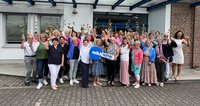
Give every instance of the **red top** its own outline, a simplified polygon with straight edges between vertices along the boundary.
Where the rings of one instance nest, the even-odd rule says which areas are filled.
[[[142,64],[143,56],[143,52],[140,48],[139,50],[136,50],[134,54],[134,64]],[[132,52],[136,49],[134,48],[136,47],[132,46],[131,47]]]

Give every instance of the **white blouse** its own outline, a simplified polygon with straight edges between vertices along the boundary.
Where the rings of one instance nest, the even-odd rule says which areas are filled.
[[[120,54],[121,52],[120,57],[120,61],[129,61],[129,53],[130,49],[128,45],[124,46],[122,45],[120,48]]]
[[[80,57],[79,58],[83,63],[87,64],[91,63],[90,62],[89,52],[91,47],[89,45],[85,46],[83,44],[80,48]]]

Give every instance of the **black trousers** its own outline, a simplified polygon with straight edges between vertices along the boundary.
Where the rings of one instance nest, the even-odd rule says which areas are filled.
[[[157,76],[158,82],[165,82],[165,75],[166,69],[166,65],[167,64],[163,63],[156,62],[155,66],[156,65]]]
[[[69,65],[68,63],[67,65],[67,61],[64,61],[64,66],[60,68],[58,75],[58,78],[62,78],[64,74],[65,77],[69,71],[70,66]]]
[[[80,61],[80,66],[82,73],[82,87],[84,88],[88,88],[89,80],[89,64],[86,64]]]
[[[117,67],[117,61],[115,60],[107,60],[106,63],[107,67],[107,71],[108,81],[112,81],[110,82],[114,81],[115,77],[115,75]]]

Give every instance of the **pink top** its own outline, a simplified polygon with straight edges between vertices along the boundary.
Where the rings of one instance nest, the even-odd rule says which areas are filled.
[[[37,39],[33,38],[33,42],[37,43],[39,41]]]
[[[134,64],[142,64],[143,56],[143,51],[141,49],[137,50],[136,50],[134,46],[131,46],[132,53],[134,51],[135,51],[134,56]]]
[[[116,39],[116,43],[119,47],[121,45],[121,41],[119,37],[115,38]]]
[[[68,37],[65,37],[65,41],[68,41]]]
[[[80,45],[81,41],[78,37],[77,40],[78,45]]]

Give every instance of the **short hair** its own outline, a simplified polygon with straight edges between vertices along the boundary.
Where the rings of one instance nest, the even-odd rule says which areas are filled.
[[[84,39],[83,42],[87,41],[88,43],[88,40],[86,39]]]
[[[157,33],[161,34],[160,33],[159,31],[156,31],[155,34]]]
[[[40,34],[40,40],[43,35],[46,39],[47,42],[48,38],[48,35],[44,33]]]
[[[135,44],[140,44],[140,42],[141,41],[137,40],[136,39]]]
[[[62,40],[60,39],[66,39],[64,38],[66,37],[62,36],[58,39]]]
[[[56,37],[52,39],[52,43],[54,41],[58,41],[58,38]]]

